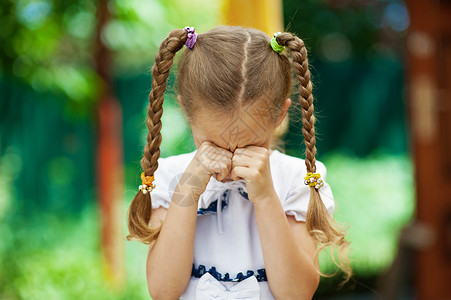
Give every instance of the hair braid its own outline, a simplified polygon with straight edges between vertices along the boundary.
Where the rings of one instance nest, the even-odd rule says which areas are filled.
[[[146,176],[150,176],[154,174],[158,167],[158,160],[160,156],[160,145],[162,140],[161,131],[162,124],[161,120],[163,109],[164,94],[167,86],[167,80],[176,52],[182,48],[187,38],[187,32],[181,29],[175,29],[169,33],[168,37],[163,40],[155,57],[155,63],[152,68],[152,89],[149,95],[149,102],[147,110],[147,124],[148,130],[147,139],[141,164]],[[127,240],[135,239],[143,243],[148,244],[158,237],[161,227],[152,230],[149,226],[152,206],[150,193],[144,194],[139,190],[130,205],[128,221],[128,228],[130,233],[127,237]]]
[[[296,74],[296,78],[299,83],[298,87],[299,93],[299,101],[301,105],[302,121],[303,126],[302,130],[306,147],[305,153],[306,157],[305,161],[307,172],[316,173],[316,142],[314,125],[315,121],[314,113],[313,96],[312,92],[313,86],[311,81],[306,48],[303,41],[299,38],[289,33],[283,33],[277,36],[277,41],[280,45],[285,46],[290,50],[290,55],[292,59],[292,66]],[[345,232],[334,220],[329,214],[322,201],[319,192],[315,187],[310,187],[310,198],[306,220],[306,224],[309,234],[320,246],[317,251],[319,252],[326,247],[331,246],[332,251],[334,247],[338,247],[338,255],[339,261],[337,262],[332,252],[332,258],[334,262],[345,274],[345,282],[348,281],[352,274],[347,253],[350,244],[345,239]]]

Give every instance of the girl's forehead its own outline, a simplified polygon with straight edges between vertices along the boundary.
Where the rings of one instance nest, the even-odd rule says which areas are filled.
[[[258,132],[265,129],[264,124],[270,124],[270,117],[263,114],[254,109],[246,108],[239,109],[235,111],[224,111],[220,112],[213,110],[204,107],[196,110],[192,126],[203,128],[221,128],[225,130],[229,128],[253,129]]]

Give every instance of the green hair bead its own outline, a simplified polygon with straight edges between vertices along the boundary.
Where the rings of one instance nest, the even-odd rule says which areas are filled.
[[[285,48],[284,46],[279,45],[276,39],[276,37],[282,32],[276,32],[278,33],[274,33],[274,35],[270,42],[270,44],[273,50],[278,53],[280,54]]]

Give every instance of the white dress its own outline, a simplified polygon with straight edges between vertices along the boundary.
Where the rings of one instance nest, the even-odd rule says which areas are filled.
[[[246,183],[243,179],[224,183],[218,181],[212,176],[205,190],[199,198],[194,247],[193,269],[191,279],[186,289],[180,299],[275,299],[269,288],[265,272],[265,267],[259,234],[252,202],[248,200],[247,195]],[[304,184],[306,169],[304,160],[273,150],[270,156],[270,169],[275,190],[287,215],[293,215],[297,221],[305,221],[309,202],[310,188]],[[192,152],[159,159],[159,166],[155,174],[155,182],[156,187],[151,193],[153,208],[163,207],[168,208],[176,184],[198,150]],[[335,205],[331,189],[325,180],[326,176],[326,168],[321,162],[317,161],[317,170],[324,182],[324,186],[319,190],[323,203],[332,216]]]

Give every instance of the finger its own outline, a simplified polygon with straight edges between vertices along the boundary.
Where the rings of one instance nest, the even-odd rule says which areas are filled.
[[[234,154],[243,154],[248,156],[252,156],[256,154],[264,154],[268,152],[269,150],[263,147],[261,147],[250,145],[252,146],[248,146],[241,148],[236,148],[234,152]]]
[[[239,147],[234,150],[240,149],[242,151],[250,150],[251,151],[261,152],[263,153],[269,151],[269,149],[267,148],[254,145],[250,145],[243,147]]]
[[[232,159],[233,154],[230,152],[221,148],[219,148],[215,146],[207,145],[204,149],[200,150],[202,151],[202,157],[204,157],[207,159],[214,161],[218,161],[226,163]]]
[[[227,150],[220,148],[217,153],[223,161],[231,161],[232,157],[233,157],[233,153]]]
[[[202,148],[212,147],[216,146],[215,144],[207,140],[206,140],[202,142],[199,148],[201,149]]]
[[[232,180],[246,179],[250,177],[248,175],[250,169],[246,167],[238,166],[236,166],[232,168],[231,172],[231,176]]]
[[[222,179],[226,178],[229,173],[229,169],[230,169],[228,165],[224,163],[220,162],[213,162],[213,170],[215,174],[216,172],[216,179],[219,181],[224,180]]]
[[[252,151],[251,156],[249,156],[250,152],[246,153],[248,154],[235,154],[232,158],[232,167],[237,165],[242,166],[261,169],[262,165],[267,161],[269,157],[269,153],[253,152]]]
[[[236,154],[236,152],[232,158],[232,167],[239,166],[248,167],[252,164],[252,160],[250,156],[243,154],[240,153]]]
[[[232,152],[217,145],[212,142],[208,141],[208,146],[212,152],[218,154],[218,155],[222,155],[230,159],[233,155],[233,153]]]
[[[204,140],[199,148],[200,149],[202,149],[206,151],[221,152],[228,153],[228,155],[232,155],[232,153],[226,149],[223,148],[208,140]],[[213,150],[214,149],[216,150]]]

